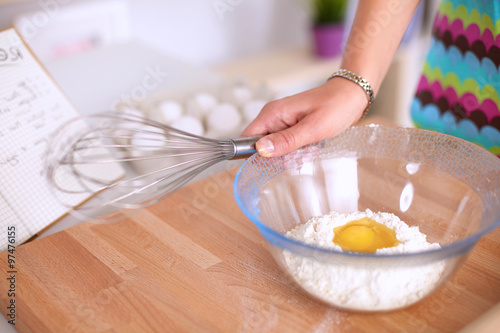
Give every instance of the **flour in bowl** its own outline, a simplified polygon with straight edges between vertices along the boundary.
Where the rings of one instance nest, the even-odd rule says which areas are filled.
[[[284,250],[285,262],[292,277],[306,290],[317,297],[331,304],[344,308],[366,311],[377,310],[391,310],[407,306],[416,302],[430,293],[439,281],[445,267],[444,262],[432,262],[428,264],[415,264],[415,266],[396,266],[382,263],[380,267],[372,265],[368,267],[356,263],[358,258],[353,258],[352,262],[325,263]],[[333,212],[321,217],[316,217],[287,232],[286,236],[300,241],[304,243],[332,250],[343,251],[341,247],[333,243],[334,233],[334,228],[342,226],[351,221],[367,217],[395,231],[399,244],[392,247],[377,249],[373,255],[409,253],[441,248],[439,244],[428,242],[425,234],[419,231],[418,227],[410,227],[393,214],[367,210],[363,212],[355,212],[347,214],[340,214]]]

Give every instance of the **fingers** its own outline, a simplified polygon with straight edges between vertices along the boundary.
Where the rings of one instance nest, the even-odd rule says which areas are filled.
[[[292,115],[294,111],[293,110],[285,111],[290,108],[287,107],[288,102],[284,99],[270,102],[266,104],[258,115],[247,127],[243,132],[242,136],[264,135],[270,133],[282,130],[291,126],[296,123]]]
[[[268,157],[282,156],[303,146],[323,139],[329,136],[329,133],[323,129],[326,127],[319,126],[319,123],[326,120],[312,114],[305,118],[294,126],[285,128],[284,130],[274,132],[260,139],[256,144],[257,151],[261,156]]]
[[[256,149],[259,155],[266,157],[270,157],[281,156],[288,153],[301,146],[299,142],[296,137],[295,131],[290,128],[285,130],[268,135],[264,137],[257,141],[256,145]]]
[[[242,136],[266,135],[256,143],[256,148],[259,154],[266,157],[281,156],[305,145],[337,135],[351,125],[358,119],[366,105],[366,98],[359,87],[353,84],[339,80],[332,80],[319,87],[279,100],[266,104],[254,121],[243,131]]]

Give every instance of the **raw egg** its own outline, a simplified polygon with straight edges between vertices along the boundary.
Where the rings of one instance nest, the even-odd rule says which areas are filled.
[[[333,242],[345,251],[373,253],[378,249],[392,247],[397,245],[400,243],[396,237],[395,231],[386,226],[367,217],[364,217],[358,220],[351,221],[343,225],[333,229],[334,233]]]

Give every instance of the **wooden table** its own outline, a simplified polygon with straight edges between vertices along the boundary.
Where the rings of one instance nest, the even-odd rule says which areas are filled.
[[[442,289],[423,301],[405,310],[382,314],[359,314],[339,311],[311,299],[295,287],[280,270],[267,250],[258,230],[239,210],[232,195],[232,185],[236,170],[231,169],[186,187],[163,201],[125,220],[111,224],[97,224],[85,223],[15,248],[17,276],[15,280],[16,328],[22,332],[374,332],[455,332],[483,314],[500,300],[500,228],[481,239],[457,274]],[[8,303],[7,252],[0,254],[2,274],[0,281],[0,306],[5,316]]]

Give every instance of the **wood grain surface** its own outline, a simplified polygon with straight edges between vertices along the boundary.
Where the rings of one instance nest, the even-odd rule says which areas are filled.
[[[500,228],[481,239],[457,274],[441,289],[428,298],[405,310],[381,314],[359,314],[340,311],[311,299],[294,286],[280,270],[267,250],[258,230],[239,210],[233,198],[232,185],[236,170],[232,169],[187,186],[165,200],[126,219],[112,224],[97,224],[85,223],[16,248],[16,329],[20,332],[372,332],[456,332],[500,302]],[[7,295],[10,283],[7,279],[7,252],[0,254],[2,274],[0,281],[0,306],[5,316],[10,299]]]

